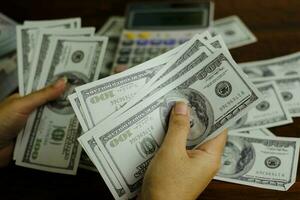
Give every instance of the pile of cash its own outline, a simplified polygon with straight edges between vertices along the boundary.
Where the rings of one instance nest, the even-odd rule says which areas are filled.
[[[183,44],[161,55],[118,74],[110,75],[115,52],[124,22],[123,17],[112,17],[94,37],[95,28],[91,27],[81,28],[81,18],[40,21],[27,21],[16,27],[17,54],[14,59],[18,61],[19,90],[21,95],[26,95],[51,84],[62,78],[68,81],[68,89],[60,98],[41,107],[32,113],[25,127],[19,135],[15,146],[14,157],[17,165],[51,172],[75,175],[79,167],[99,172],[115,199],[129,199],[135,197],[140,190],[144,174],[148,165],[160,146],[166,133],[169,113],[176,101],[186,102],[191,108],[191,129],[187,141],[187,149],[193,149],[215,137],[225,128],[229,128],[229,134],[222,159],[222,167],[214,179],[234,183],[276,190],[289,190],[296,178],[300,141],[296,138],[277,137],[266,128],[293,123],[292,117],[300,117],[300,71],[297,66],[300,62],[300,53],[264,61],[236,64],[227,49],[249,44],[256,41],[255,37],[236,15],[216,20],[211,31],[198,34]]]
[[[101,69],[107,44],[107,37],[94,36],[95,28],[93,27],[81,28],[81,18],[66,19],[45,21],[25,21],[23,25],[19,25],[16,29],[17,41],[17,56],[18,66],[19,88],[20,95],[26,95],[54,83],[59,79],[64,78],[68,83],[67,90],[59,99],[39,108],[30,115],[25,127],[19,135],[15,146],[14,157],[17,165],[23,166],[36,169],[68,174],[76,174],[81,153],[81,149],[77,141],[77,137],[81,134],[81,129],[70,104],[67,98],[68,95],[74,92],[74,88],[78,86],[98,79]]]
[[[76,93],[70,95],[69,98],[84,133],[78,140],[98,170],[113,195],[117,199],[125,199],[134,197],[138,193],[142,183],[143,175],[151,159],[159,148],[166,132],[168,118],[170,110],[176,101],[184,101],[192,108],[191,119],[191,130],[187,142],[187,149],[193,149],[217,135],[225,128],[229,128],[230,132],[222,160],[222,166],[215,179],[259,187],[281,190],[286,190],[294,183],[296,174],[299,149],[299,141],[294,138],[281,138],[277,137],[265,128],[291,123],[292,119],[283,101],[278,85],[273,82],[252,82],[234,61],[220,35],[213,36],[206,32],[197,35],[187,42],[176,48],[124,72],[83,85],[75,88]],[[283,174],[277,174],[288,168]]]
[[[17,23],[13,20],[4,15],[5,14],[0,13],[0,101],[2,100],[13,91],[17,88],[17,69],[15,49],[16,49],[16,32],[15,30]]]

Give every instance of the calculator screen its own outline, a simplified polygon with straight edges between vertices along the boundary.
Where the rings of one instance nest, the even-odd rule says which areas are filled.
[[[180,29],[180,27],[189,28],[197,28],[206,27],[207,17],[208,17],[204,10],[199,10],[201,11],[177,11],[179,12],[174,11],[168,12],[157,11],[149,12],[151,11],[145,12],[139,12],[133,13],[132,27],[137,29],[142,28],[149,29],[153,28],[156,29],[174,29],[172,28]]]
[[[210,24],[210,4],[206,3],[190,4],[168,4],[164,3],[158,4],[136,4],[132,6],[128,9],[126,23],[126,28],[130,30],[169,30],[192,29],[207,28]]]

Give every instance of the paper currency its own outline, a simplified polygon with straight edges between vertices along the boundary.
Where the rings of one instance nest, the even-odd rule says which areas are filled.
[[[296,176],[299,152],[299,138],[268,137],[268,136],[256,137],[245,135],[237,134],[235,135],[229,135],[227,141],[222,158],[222,163],[221,168],[217,175],[213,179],[229,182],[263,188],[285,191],[289,189],[293,185],[296,180]]]
[[[274,77],[264,78],[263,81],[254,81],[257,82],[265,82],[274,81],[276,85],[277,85],[283,99],[284,108],[285,107],[286,107],[292,117],[300,117],[300,75],[290,75],[292,76],[278,77]]]
[[[270,77],[294,75],[300,75],[300,67],[299,69],[300,61],[300,52],[296,52],[296,53],[275,58],[266,60],[256,61],[244,63],[239,64],[239,65],[248,76],[254,81],[264,81],[264,79]]]
[[[40,88],[53,83],[57,80],[63,77],[67,78],[69,84],[68,89],[62,97],[57,100],[39,108],[35,113],[31,115],[26,125],[20,151],[22,154],[17,157],[16,164],[32,168],[53,172],[69,174],[75,174],[78,166],[81,149],[76,141],[81,132],[80,127],[73,111],[66,97],[73,92],[74,87],[97,79],[101,68],[104,54],[107,43],[107,38],[101,37],[53,37],[50,42],[54,44],[51,48],[48,59],[46,62],[46,68],[41,75]]]
[[[224,41],[229,49],[238,47],[253,43],[257,41],[256,37],[254,35],[247,27],[238,16],[231,16],[224,18],[216,20],[215,19],[212,29],[212,33],[213,35],[217,35],[217,34],[221,35],[224,40]]]
[[[292,123],[293,121],[288,111],[284,105],[283,99],[277,86],[273,83],[266,83],[264,84],[256,85],[258,89],[263,95],[263,99],[256,107],[251,110],[244,116],[235,122],[229,129],[249,130],[250,129],[267,128],[287,124]]]
[[[104,127],[97,126],[89,132],[81,136],[79,140],[85,140],[84,138],[91,134],[95,139],[110,166],[111,166],[117,177],[132,195],[136,194],[140,186],[146,168],[152,157],[159,147],[165,133],[168,116],[170,110],[175,101],[182,100],[188,101],[191,105],[192,109],[192,126],[190,135],[187,142],[187,148],[193,148],[205,141],[215,136],[232,121],[242,115],[255,105],[259,98],[259,93],[251,83],[245,80],[243,75],[232,59],[221,51],[217,52],[202,62],[199,62],[199,66],[194,68],[185,74],[180,78],[174,75],[174,83],[167,87],[161,89],[161,90],[134,107],[114,121]],[[188,68],[195,63],[191,62],[198,56],[194,55],[186,60],[183,65]],[[225,103],[232,99],[233,103]]]
[[[108,76],[111,75],[112,71],[113,64],[117,49],[119,41],[119,39],[123,30],[125,21],[124,17],[116,16],[111,16],[105,23],[102,27],[96,34],[97,35],[106,36],[109,38],[106,52],[104,60],[104,65],[101,71],[100,76],[99,78],[103,78]]]
[[[255,129],[251,130],[243,131],[230,130],[228,133],[229,135],[232,134],[237,134],[235,133],[242,134],[247,134],[251,136],[252,137],[256,137],[256,136],[260,137],[265,136],[272,137],[276,137],[272,132],[265,128],[260,128],[262,129]]]
[[[6,16],[2,13],[0,13],[0,57],[6,54],[13,52],[16,48],[16,27],[17,23],[13,20]]]
[[[81,28],[79,29],[58,30],[40,29],[39,31],[39,35],[37,40],[36,49],[35,53],[34,54],[29,77],[28,82],[27,94],[37,90],[36,86],[37,87],[39,83],[41,74],[45,63],[46,57],[48,55],[50,48],[49,50],[50,42],[50,38],[54,36],[91,36],[94,34],[95,28]]]
[[[74,19],[75,20],[62,20],[57,22],[49,23],[44,23],[27,25],[17,26],[16,33],[17,31],[17,47],[18,55],[17,53],[18,67],[19,89],[19,94],[24,95],[27,90],[29,77],[34,54],[36,49],[37,41],[37,39],[39,35],[40,28],[54,28],[52,29],[59,28],[77,28],[76,26],[78,22]]]

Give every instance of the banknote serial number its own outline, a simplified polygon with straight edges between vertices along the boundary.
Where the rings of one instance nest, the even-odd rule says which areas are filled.
[[[229,99],[221,106],[220,105],[219,109],[222,113],[224,110],[229,108],[236,104],[236,100],[237,101],[243,97],[245,93],[243,92],[245,91],[241,91],[234,96]]]

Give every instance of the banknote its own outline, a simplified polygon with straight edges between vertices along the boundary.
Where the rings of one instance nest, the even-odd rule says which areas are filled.
[[[68,81],[68,89],[60,98],[37,109],[35,113],[30,116],[25,128],[24,135],[20,149],[21,155],[17,156],[16,164],[31,168],[53,172],[69,174],[75,174],[77,169],[81,151],[81,149],[76,141],[82,132],[77,119],[67,98],[69,94],[74,92],[74,87],[97,79],[102,65],[104,53],[107,43],[107,37],[53,37],[49,42],[54,44],[49,51],[49,59],[45,61],[46,66],[41,75],[40,88],[53,83],[57,80],[63,78]]]
[[[178,75],[182,75],[190,70],[190,68],[183,69],[178,66],[187,59],[195,54],[199,55],[198,56],[198,61],[201,62],[211,54],[215,49],[207,42],[203,38],[206,34],[202,35],[197,35],[182,47],[176,47],[181,49],[177,54],[173,56],[171,60],[148,81],[144,85],[140,86],[141,88],[138,93],[133,94],[131,99],[127,99],[126,104],[118,109],[107,118],[108,114],[100,120],[98,120],[100,116],[95,113],[95,115],[91,116],[92,120],[98,121],[94,124],[102,123],[105,124],[106,122],[114,119],[126,111],[130,108],[138,103],[140,103],[143,98],[151,91],[150,87],[155,87],[152,85],[157,85],[155,81],[162,82],[160,81],[171,79],[171,77],[177,73]],[[96,110],[86,103],[84,104],[91,108],[89,108],[90,112],[94,112]],[[99,109],[104,110],[103,106],[97,105],[93,105]],[[83,99],[81,101],[89,102]],[[197,65],[192,65],[195,66]]]
[[[76,28],[75,24],[78,22],[75,20],[69,20],[65,21],[61,21],[54,23],[49,24],[29,25],[21,25],[17,26],[16,30],[17,42],[17,58],[18,62],[19,94],[24,95],[27,90],[28,82],[32,63],[34,54],[36,49],[38,35],[39,35],[40,28],[54,28],[52,29],[59,28]]]
[[[89,130],[87,120],[83,112],[81,104],[77,95],[77,93],[74,93],[68,96],[68,97],[73,109],[74,113],[75,113],[78,120],[80,124],[83,131],[83,132],[87,132]]]
[[[52,29],[54,30],[44,29],[40,29],[38,39],[37,38],[36,50],[34,54],[29,77],[28,82],[27,92],[26,93],[28,94],[36,90],[39,83],[41,73],[43,69],[44,63],[49,52],[50,38],[53,36],[91,36],[95,33],[95,28],[90,28],[70,29],[64,30],[60,30]]]
[[[292,76],[278,77],[271,77],[263,79],[265,81],[254,81],[258,83],[263,82],[274,81],[276,85],[277,85],[280,92],[284,101],[284,107],[286,107],[292,117],[300,117],[300,75],[290,75]]]
[[[0,11],[0,56],[13,52],[16,48],[16,27],[17,23],[12,19],[11,19],[2,13]]]
[[[212,29],[212,34],[215,35],[221,35],[229,49],[238,47],[253,43],[257,41],[256,37],[255,36],[247,27],[238,16],[231,16],[223,18],[214,21],[214,23]]]
[[[139,189],[142,181],[143,175],[151,159],[159,147],[166,131],[169,112],[175,101],[187,101],[191,108],[191,130],[187,142],[187,148],[191,149],[196,147],[200,144],[214,137],[231,123],[243,115],[257,103],[260,95],[252,83],[246,80],[244,75],[237,66],[230,56],[221,51],[216,51],[215,53],[188,72],[181,77],[174,76],[174,82],[153,95],[131,109],[106,126],[97,126],[82,136],[83,140],[86,135],[92,134],[102,152],[120,181],[124,184],[131,194],[135,194]],[[194,55],[181,64],[188,68],[193,65]]]
[[[231,130],[227,133],[230,135],[231,134],[237,134],[235,133],[242,134],[246,134],[252,136],[250,137],[254,137],[258,136],[259,137],[264,136],[275,137],[277,136],[272,133],[272,132],[265,128],[260,128],[262,129],[257,129],[242,131]]]
[[[300,67],[299,69],[300,61],[300,52],[295,53],[279,57],[266,60],[256,61],[244,63],[240,63],[239,65],[243,70],[251,79],[259,81],[263,81],[265,78],[272,77],[281,76],[296,75],[300,75]]]
[[[105,23],[101,28],[102,29],[98,30],[96,34],[99,35],[110,37],[120,37],[122,32],[124,28],[125,22],[125,18],[120,16],[111,16]]]
[[[299,139],[297,138],[271,137],[265,136],[260,137],[242,134],[233,134],[228,136],[223,155],[221,168],[218,173],[213,179],[229,182],[263,188],[285,191],[287,190],[295,183],[296,179],[297,168],[299,152]]]
[[[231,129],[247,130],[251,129],[266,128],[292,123],[293,121],[287,109],[284,105],[284,102],[281,95],[279,90],[275,84],[273,82],[269,83],[265,83],[256,85],[258,89],[263,95],[263,100],[256,107],[249,111],[246,115],[242,117],[233,124],[230,128]]]
[[[78,18],[72,18],[58,19],[48,20],[50,19],[44,20],[26,20],[24,21],[24,25],[33,26],[52,26],[57,24],[66,23],[70,23],[74,25],[73,29],[74,28],[78,28],[81,27],[81,18],[77,17]]]
[[[121,34],[123,30],[125,21],[124,17],[118,16],[111,16],[105,23],[99,31],[97,31],[96,35],[100,35],[109,37],[106,53],[104,59],[104,65],[102,68],[99,78],[103,78],[108,76],[114,73],[113,71],[112,73],[113,64],[116,54],[119,41]]]
[[[128,195],[126,195],[130,192],[125,188],[117,177],[109,164],[106,160],[103,154],[97,145],[94,139],[90,133],[89,135],[85,135],[85,140],[78,140],[82,146],[89,157],[93,162],[108,187],[113,195],[115,199],[129,199]]]

